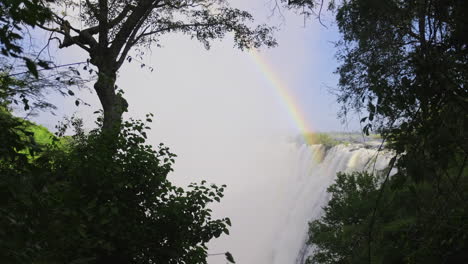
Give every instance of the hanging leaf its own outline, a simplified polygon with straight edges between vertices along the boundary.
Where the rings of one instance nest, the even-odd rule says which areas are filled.
[[[38,65],[43,68],[46,69],[50,69],[49,62],[41,60],[39,60],[37,64]]]
[[[234,259],[231,253],[230,252],[226,252],[225,255],[227,260],[231,263],[235,263]]]
[[[26,66],[31,74],[33,74],[37,79],[38,77],[38,72],[36,64],[31,60],[27,58],[25,58]]]

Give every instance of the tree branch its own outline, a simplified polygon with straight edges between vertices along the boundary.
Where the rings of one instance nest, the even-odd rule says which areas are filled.
[[[99,24],[99,43],[101,47],[107,47],[108,43],[108,35],[109,31],[108,18],[108,11],[109,13],[107,0],[99,0],[99,14],[98,18]]]
[[[141,0],[135,8],[134,8],[132,13],[128,16],[127,20],[123,23],[121,28],[117,33],[110,48],[113,52],[116,58],[120,52],[137,25],[139,24],[142,19],[146,19],[145,14],[150,13],[153,9],[155,3],[156,5],[159,1],[154,2],[150,0]]]

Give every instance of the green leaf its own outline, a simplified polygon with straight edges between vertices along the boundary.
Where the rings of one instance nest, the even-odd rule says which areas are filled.
[[[47,61],[39,60],[37,64],[39,66],[45,69],[50,69],[50,66],[48,62]]]
[[[26,66],[31,74],[33,74],[37,79],[38,77],[38,72],[36,64],[31,60],[27,58],[25,58]]]
[[[234,259],[231,253],[230,252],[226,252],[225,254],[227,261],[229,261],[231,263],[235,263]]]

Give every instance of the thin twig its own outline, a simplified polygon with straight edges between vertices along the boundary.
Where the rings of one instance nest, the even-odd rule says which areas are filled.
[[[38,71],[42,71],[55,69],[69,66],[78,65],[87,63],[85,60],[84,62],[68,63],[70,64],[59,65],[52,67],[40,69],[36,70]],[[16,76],[29,73],[29,71],[25,71],[23,72],[11,74],[4,76],[5,77],[9,77]]]
[[[321,0],[320,9],[319,8],[318,19],[320,24],[327,29],[329,28],[323,23],[322,22],[321,18],[321,14],[324,2],[325,1]]]

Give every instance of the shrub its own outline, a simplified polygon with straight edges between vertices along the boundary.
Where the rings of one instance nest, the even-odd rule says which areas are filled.
[[[170,183],[167,177],[172,168],[175,156],[162,144],[156,149],[146,144],[146,124],[140,121],[124,122],[117,141],[107,139],[98,129],[86,134],[81,131],[71,138],[69,149],[65,150],[56,144],[44,146],[40,157],[20,166],[15,163],[4,160],[0,167],[1,212],[0,229],[0,258],[8,263],[191,263],[206,263],[207,250],[206,243],[213,238],[228,232],[229,219],[212,219],[208,204],[221,199],[225,186],[207,185],[205,181],[200,184],[192,184],[185,190]]]

